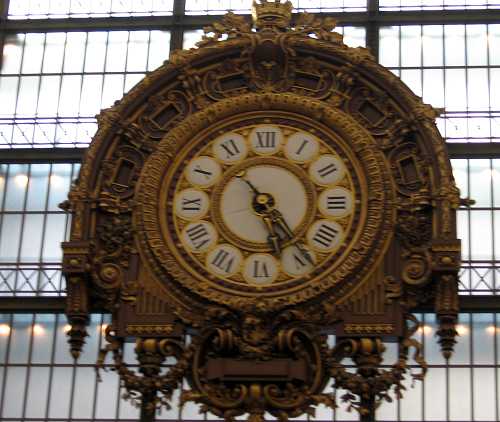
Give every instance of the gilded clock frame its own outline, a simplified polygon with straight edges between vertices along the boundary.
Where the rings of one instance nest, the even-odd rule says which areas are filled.
[[[143,252],[158,278],[169,283],[178,283],[198,297],[216,302],[237,309],[254,305],[256,297],[270,312],[295,304],[311,300],[327,292],[338,300],[342,298],[355,287],[358,288],[371,273],[372,269],[383,256],[390,242],[396,209],[390,206],[394,192],[388,169],[374,146],[375,141],[368,132],[342,111],[328,107],[324,103],[292,94],[250,94],[223,100],[189,117],[167,135],[146,163],[138,187],[136,224],[138,228],[139,250]],[[220,279],[200,278],[186,270],[178,261],[182,258],[177,254],[161,215],[167,212],[161,189],[169,172],[183,165],[186,157],[180,154],[182,148],[196,136],[202,138],[210,135],[238,120],[246,120],[247,115],[263,109],[263,105],[282,122],[289,120],[316,127],[336,143],[347,157],[360,181],[359,189],[362,202],[359,215],[353,224],[357,225],[353,235],[338,251],[341,255],[332,267],[307,281],[293,282],[285,290],[276,286],[265,289],[250,285],[238,290]],[[349,146],[343,139],[350,139]]]

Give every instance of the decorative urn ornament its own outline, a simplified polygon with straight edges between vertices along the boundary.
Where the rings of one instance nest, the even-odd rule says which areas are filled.
[[[412,311],[433,303],[439,326],[437,334],[444,357],[449,358],[453,349],[458,308],[457,277],[460,261],[460,241],[456,239],[455,212],[460,204],[444,142],[433,123],[440,112],[423,103],[396,76],[378,64],[367,49],[347,47],[335,31],[335,20],[302,13],[293,16],[291,3],[261,1],[253,7],[253,27],[246,18],[229,13],[206,30],[198,48],[178,52],[98,117],[99,129],[88,149],[79,175],[64,206],[72,215],[71,238],[63,244],[71,352],[76,359],[84,346],[90,312],[111,313],[113,322],[106,329],[107,344],[97,360],[101,368],[108,352],[130,398],[142,407],[142,420],[154,420],[155,409],[169,405],[174,391],[188,381],[180,400],[200,403],[200,412],[210,412],[229,421],[241,415],[261,422],[267,413],[283,421],[306,413],[312,416],[317,405],[337,406],[333,393],[324,391],[331,379],[335,388],[348,390],[342,398],[366,420],[374,420],[376,405],[394,395],[402,397],[404,377],[423,378],[427,369],[415,334],[420,326]],[[138,369],[132,370],[124,359],[124,344],[135,341]],[[396,362],[383,361],[386,342],[398,343],[399,351]],[[410,372],[408,364],[410,353],[420,371]],[[346,367],[347,358],[357,366],[353,371]]]

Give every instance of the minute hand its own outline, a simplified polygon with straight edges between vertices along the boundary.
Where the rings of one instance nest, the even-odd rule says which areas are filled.
[[[289,240],[293,240],[294,234],[290,227],[279,210],[273,209],[272,211],[273,215],[273,219],[279,226],[289,239]],[[297,240],[297,241],[293,243],[297,248],[301,254],[310,264],[314,265],[314,261],[310,253],[306,250],[301,242]]]

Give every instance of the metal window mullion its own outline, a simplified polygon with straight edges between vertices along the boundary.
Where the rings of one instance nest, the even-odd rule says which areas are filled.
[[[17,117],[17,110],[20,90],[22,79],[22,70],[24,62],[27,33],[24,33],[24,37],[22,46],[22,50],[21,59],[19,67],[19,75],[17,76],[18,82],[16,89],[16,97],[14,106],[13,119],[14,120],[10,142],[12,146],[14,143],[14,136],[16,124],[15,121]],[[3,55],[3,50],[2,53]]]
[[[4,29],[4,24],[7,20],[9,5],[9,1],[11,0],[3,0],[0,4],[0,69],[2,68],[3,62],[3,50],[5,42],[6,35]]]
[[[52,179],[53,169],[53,165],[51,162],[49,169],[47,184],[47,191],[45,199],[43,216],[42,219],[42,233],[40,250],[39,257],[39,271],[37,279],[37,295],[41,294],[41,283],[43,262],[43,255],[44,251],[45,239],[47,229],[48,211],[48,207],[49,199],[51,191]]]
[[[58,95],[56,113],[57,113],[56,120],[56,124],[54,132],[53,144],[55,147],[58,133],[61,129],[59,127],[59,120],[60,114],[59,109],[61,100],[62,82],[63,84],[64,69],[66,57],[66,51],[68,44],[68,34],[69,33],[65,32],[65,37],[63,53],[60,77]]]
[[[183,24],[185,15],[185,0],[174,0],[173,7],[173,23],[171,28],[170,39],[170,54],[176,50],[179,50],[183,48],[183,40],[185,28]]]
[[[126,83],[128,72],[127,70],[129,61],[130,38],[132,31],[128,31],[127,34],[126,52],[125,57],[125,62],[123,71],[122,76],[123,74],[122,91],[122,96],[125,95],[125,91]]]
[[[469,255],[468,259],[473,262],[472,255],[472,232],[471,228],[472,224],[472,207],[467,207],[466,210],[468,218],[467,217],[468,247],[468,251]],[[466,159],[467,161],[467,191],[469,196],[471,195],[471,191],[470,168],[470,159]],[[472,295],[473,286],[472,283],[472,270],[469,274],[469,294]]]
[[[97,402],[98,392],[98,385],[99,381],[97,375],[97,371],[96,374],[94,382],[94,389],[92,401],[92,420],[96,420],[97,406],[96,407]],[[100,323],[98,333],[98,350],[102,350],[102,330],[104,322],[104,318],[103,314],[101,314],[100,319]]]
[[[88,50],[88,42],[89,34],[90,33],[86,32],[85,46],[84,51],[84,56],[82,66],[81,80],[80,87],[80,95],[78,111],[78,118],[82,117],[80,114],[82,103],[83,83],[84,83],[85,71],[86,61]],[[76,144],[76,139],[75,142]]]
[[[10,351],[12,338],[13,328],[13,314],[11,313],[9,317],[9,324],[10,329],[9,334],[7,341],[5,353],[5,359],[4,374],[2,382],[2,386],[0,398],[0,418],[3,417],[3,413],[5,401],[5,396],[7,384],[7,377],[9,368],[10,356]]]
[[[32,358],[34,337],[35,333],[34,334],[34,329],[36,318],[36,314],[32,314],[32,319],[30,333],[30,339],[28,347],[28,359],[25,378],[24,393],[23,399],[22,416],[23,421],[26,417],[26,413],[28,401],[28,391],[30,382],[31,372],[31,364]]]
[[[494,378],[494,397],[499,397],[499,372],[498,349],[498,344],[497,346],[498,338],[498,315],[495,311],[493,314],[493,328],[494,326],[493,334],[493,338],[494,366],[493,370],[495,371]],[[497,422],[500,418],[499,407],[499,402],[497,399],[495,402],[495,419]]]
[[[464,50],[465,58],[464,56],[465,64],[465,72],[466,94],[466,111],[467,127],[466,125],[467,131],[467,140],[470,136],[469,123],[470,116],[469,112],[470,110],[469,103],[469,91],[468,76],[469,78],[468,69],[469,71],[468,62],[468,27],[466,23],[464,26]]]
[[[57,343],[57,337],[59,322],[60,315],[56,313],[55,317],[54,328],[54,332],[52,338],[52,349],[50,359],[48,366],[49,370],[48,380],[47,397],[47,401],[46,405],[44,418],[48,421],[49,415],[51,402],[52,386],[54,369],[55,365],[55,355]]]
[[[473,348],[474,342],[474,321],[471,313],[467,313],[468,317],[470,330],[469,344],[470,356],[470,370],[469,368],[470,376],[470,393],[471,391],[470,400],[470,416],[472,421],[475,420],[474,403],[474,346]]]
[[[45,33],[44,36],[43,49],[42,54],[42,58],[40,70],[40,74],[38,75],[39,81],[36,97],[35,120],[38,118],[38,111],[40,96],[42,82],[43,74],[43,68],[45,60],[45,55],[47,43],[47,33]],[[31,145],[35,145],[34,144],[36,125],[35,125],[33,129],[33,132],[31,141]]]
[[[8,189],[8,185],[7,182],[9,179],[10,169],[10,165],[5,163],[6,167],[6,171],[4,177],[5,183],[4,181],[4,186],[5,186],[1,200],[0,215],[0,239],[1,239],[3,228],[3,221],[5,213],[5,207],[6,197]],[[1,406],[0,408],[0,416],[1,414]],[[15,287],[12,289],[15,290]],[[15,279],[14,277],[14,281],[15,283]]]
[[[105,54],[104,59],[103,68],[103,72],[104,72],[102,77],[101,88],[100,103],[99,108],[102,109],[103,96],[104,92],[104,86],[105,78],[107,73],[106,72],[107,60],[109,44],[109,35],[111,31],[107,31],[106,34]]]
[[[152,32],[150,29],[148,32],[147,48],[146,55],[145,71],[147,75],[148,74],[150,73],[149,67],[150,49],[152,40],[151,39]]]
[[[16,268],[20,267],[20,261],[21,253],[23,245],[23,238],[25,226],[26,212],[28,194],[31,181],[31,164],[28,164],[27,178],[28,178],[25,189],[24,196],[23,205],[21,213],[21,222],[19,234],[20,237],[18,249],[16,261]],[[18,281],[18,277],[19,273],[16,271],[15,286],[14,293],[15,295],[17,291]]]

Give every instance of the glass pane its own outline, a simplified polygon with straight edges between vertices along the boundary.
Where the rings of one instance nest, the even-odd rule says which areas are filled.
[[[127,44],[129,35],[128,31],[115,31],[109,32],[108,39],[107,53],[106,62],[106,72],[121,72],[125,71],[125,67],[127,56]]]
[[[486,25],[466,25],[467,53],[467,63],[469,66],[476,65],[484,66],[488,64],[487,39],[487,29]]]
[[[402,26],[401,29],[401,66],[405,67],[416,66],[421,66],[422,39],[421,36],[422,26]]]
[[[21,228],[21,216],[12,214],[10,215],[3,215],[2,220],[0,243],[0,262],[16,262],[18,257]]]
[[[0,77],[0,92],[2,96],[2,101],[0,101],[0,116],[11,116],[15,114],[16,102],[19,77]]]
[[[46,216],[46,224],[43,248],[43,262],[59,262],[62,258],[62,253],[60,243],[65,240],[66,224],[66,215],[62,214],[52,214]]]
[[[108,32],[89,32],[88,35],[85,63],[85,72],[102,72],[104,69],[104,64],[106,53]]]
[[[444,95],[443,70],[439,69],[425,69],[423,72],[423,102],[430,104],[434,107],[444,107]]]
[[[87,34],[83,32],[68,32],[66,38],[66,44],[64,60],[64,72],[82,72],[85,54],[85,50]]]
[[[59,101],[58,114],[61,116],[73,116],[78,115],[79,109],[79,104],[81,85],[82,77],[77,75],[64,75],[62,79],[61,91]]]
[[[477,207],[491,207],[492,203],[491,198],[491,192],[492,188],[491,183],[491,177],[492,173],[490,165],[490,160],[482,159],[473,159],[469,161],[470,182],[471,196],[476,202],[474,206]]]
[[[492,236],[491,211],[479,211],[475,210],[471,212],[471,259],[484,260],[492,260]]]
[[[490,65],[500,65],[500,24],[493,24],[488,26],[488,33],[489,55],[489,59]]]
[[[62,69],[63,60],[64,56],[64,50],[66,39],[66,33],[48,33],[46,36],[45,51],[43,63],[43,73],[60,73]]]
[[[28,173],[29,175],[29,166],[24,164],[11,164],[9,166],[7,183],[6,188],[5,204],[4,205],[6,211],[18,211],[24,209],[25,196],[29,180]]]
[[[103,81],[103,75],[85,75],[83,78],[83,82],[81,99],[80,110],[80,114],[84,116],[92,116],[99,113],[101,106],[101,100]]]
[[[151,31],[150,40],[149,52],[148,59],[148,70],[153,70],[160,66],[164,61],[168,59],[169,55],[170,45],[170,32],[166,31]]]
[[[37,105],[38,93],[40,77],[36,76],[24,76],[20,78],[20,85],[17,102],[16,113],[19,116],[31,116],[36,113]]]
[[[38,116],[43,116],[52,117],[57,115],[59,94],[59,90],[61,85],[61,76],[42,76],[41,80],[40,95],[39,95],[37,112]]]
[[[465,66],[465,25],[444,25],[445,43],[445,66]]]
[[[443,43],[444,39],[443,30],[443,26],[439,25],[423,25],[423,66],[443,66]]]
[[[145,71],[147,66],[148,52],[149,35],[149,31],[131,31],[128,44],[127,59],[127,63],[126,70],[130,72],[131,71]]]
[[[475,368],[473,374],[474,385],[473,383],[474,393],[473,403],[474,405],[474,420],[478,420],[491,421],[495,420],[495,404],[498,397],[495,397],[495,392],[497,388],[495,382],[495,372],[490,368]]]
[[[41,73],[42,61],[44,52],[45,34],[41,33],[30,33],[25,35],[25,42],[22,66],[22,73]]]
[[[471,399],[470,376],[470,368],[449,368],[450,414],[450,420],[455,420],[459,421],[470,420],[471,416]]]
[[[25,395],[25,388],[27,368],[21,367],[9,367],[6,371],[6,377],[4,397],[4,403],[3,416],[9,418],[21,418]]]
[[[5,39],[3,50],[2,66],[1,73],[8,74],[15,74],[19,72],[21,66],[23,49],[24,44],[25,36],[24,34],[14,34],[10,35],[7,35]]]
[[[19,363],[27,364],[30,351],[30,345],[32,330],[33,315],[29,314],[18,314],[13,316],[13,320],[11,332],[9,360],[9,363],[21,364]]]
[[[49,368],[39,368],[35,367],[30,369],[29,374],[29,380],[27,393],[26,410],[26,417],[39,418],[45,415],[47,404],[47,396],[49,384]]]
[[[43,364],[51,361],[53,345],[54,341],[55,329],[56,315],[50,314],[37,314],[35,317],[36,330],[34,332],[32,350],[31,362]]]
[[[380,36],[379,47],[379,62],[384,66],[395,67],[400,65],[400,60],[399,53],[400,49],[399,44],[399,34],[400,28],[396,26],[391,27],[381,27],[379,32]]]
[[[29,262],[38,262],[40,258],[43,231],[44,227],[44,215],[25,215],[24,220],[22,242],[21,252],[19,257],[20,261]]]

